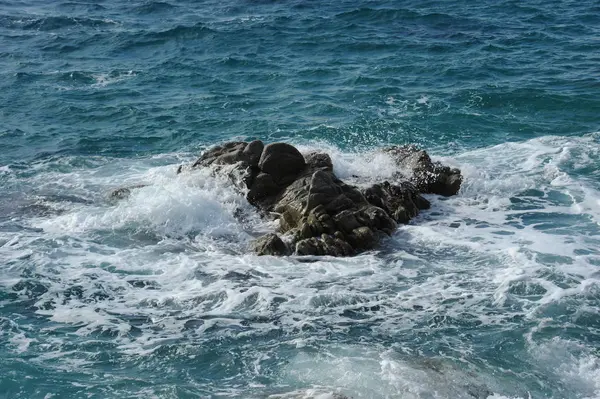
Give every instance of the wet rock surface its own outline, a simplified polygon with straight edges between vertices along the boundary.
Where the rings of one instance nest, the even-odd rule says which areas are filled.
[[[376,182],[369,187],[361,188],[345,183],[334,174],[332,161],[328,154],[319,152],[310,153],[304,156],[293,146],[285,143],[274,143],[265,145],[260,141],[246,142],[232,142],[207,150],[190,168],[213,167],[218,174],[224,165],[234,165],[226,172],[239,189],[244,191],[249,202],[258,208],[262,214],[278,218],[280,223],[280,233],[286,236],[289,246],[276,234],[270,233],[253,242],[252,248],[258,255],[313,255],[350,256],[376,247],[382,238],[391,235],[398,225],[407,223],[421,211],[430,207],[430,202],[420,194],[456,195],[463,180],[460,171],[433,161],[425,151],[413,146],[396,146],[383,149],[395,162],[399,170],[391,181]]]
[[[139,184],[135,185],[131,185],[133,186],[119,188],[112,191],[109,196],[109,199],[114,200],[121,200],[126,198],[130,196],[133,190],[134,190],[142,188],[147,187],[147,184]]]
[[[382,149],[389,154],[394,160],[401,170],[401,173],[405,173],[409,179],[421,193],[433,194],[437,194],[445,196],[451,196],[457,194],[460,188],[462,180],[461,170],[445,166],[438,162],[433,162],[427,152],[413,145],[406,146],[393,146]]]
[[[255,240],[252,244],[252,250],[259,255],[269,255],[280,256],[289,255],[290,253],[289,249],[285,243],[281,239],[277,234],[273,233],[269,233]]]

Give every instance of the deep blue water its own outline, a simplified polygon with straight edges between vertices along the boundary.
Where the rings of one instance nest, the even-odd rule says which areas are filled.
[[[596,1],[230,1],[0,1],[0,398],[160,398],[239,397],[332,398],[338,392],[354,398],[600,398],[600,4]],[[445,162],[460,167],[466,177],[459,196],[448,199],[431,197],[434,206],[376,250],[347,260],[256,257],[246,249],[253,236],[276,227],[262,220],[231,185],[205,171],[176,176],[176,166],[194,159],[205,148],[234,138],[293,142],[305,152],[316,147],[330,152],[339,177],[377,180],[390,175],[391,161],[373,151],[380,145],[417,143]],[[150,183],[119,204],[108,200],[108,193],[117,186]]]

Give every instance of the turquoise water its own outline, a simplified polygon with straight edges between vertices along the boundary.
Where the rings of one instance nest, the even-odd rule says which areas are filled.
[[[341,393],[354,398],[600,398],[600,5],[592,1],[321,1],[97,1],[0,0],[0,398],[265,398],[271,395],[326,399]],[[432,209],[401,229],[377,251],[346,259],[258,258],[246,249],[253,237],[276,227],[261,219],[229,183],[204,171],[176,176],[177,165],[193,160],[206,147],[236,138],[291,141],[304,151],[317,148],[331,152],[337,174],[345,179],[380,180],[391,174],[391,161],[372,151],[380,145],[416,142],[442,161],[461,168],[466,178],[459,195],[448,199],[431,196]],[[150,183],[119,204],[108,201],[107,194],[117,186]]]

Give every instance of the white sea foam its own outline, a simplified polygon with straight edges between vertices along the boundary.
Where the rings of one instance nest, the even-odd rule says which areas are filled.
[[[120,82],[133,77],[137,76],[137,72],[132,70],[128,71],[118,72],[105,73],[101,73],[92,75],[96,82],[91,86],[97,88]]]
[[[356,153],[342,151],[337,147],[324,143],[308,145],[304,144],[296,145],[303,154],[317,151],[328,153],[331,157],[335,173],[340,179],[351,180],[390,179],[398,169],[389,155],[375,151],[366,152],[360,155]]]
[[[533,357],[538,363],[545,373],[560,381],[567,390],[573,392],[581,392],[579,396],[585,399],[595,399],[600,398],[600,361],[596,353],[593,353],[593,349],[580,343],[557,337],[540,342],[532,338],[538,330],[534,330],[528,335],[529,347],[529,351]]]
[[[25,269],[41,278],[46,290],[36,298],[37,313],[52,320],[49,330],[72,325],[75,336],[92,339],[97,334],[110,333],[123,355],[150,356],[164,344],[193,335],[201,337],[218,331],[236,337],[248,322],[255,334],[308,328],[317,331],[325,324],[330,331],[346,332],[349,322],[371,324],[370,333],[384,336],[433,329],[433,316],[458,319],[467,314],[483,326],[503,325],[516,315],[534,322],[551,316],[552,308],[570,299],[585,298],[600,289],[597,227],[600,215],[599,182],[572,175],[574,171],[588,169],[598,162],[597,135],[578,138],[550,137],[469,151],[441,160],[461,168],[466,178],[459,196],[448,198],[429,197],[433,206],[409,225],[401,227],[381,250],[346,259],[324,258],[312,263],[293,258],[256,257],[246,251],[253,234],[275,228],[262,220],[230,183],[203,170],[175,175],[176,165],[182,158],[173,154],[150,159],[109,161],[89,158],[87,167],[75,167],[67,174],[42,163],[31,166],[39,171],[28,181],[43,199],[43,192],[77,195],[92,202],[60,201],[62,212],[37,214],[23,221],[30,229],[16,235],[0,232],[0,255],[10,266],[1,270],[0,285],[15,287]],[[466,392],[457,381],[471,380],[473,387],[487,386],[497,399],[507,397],[491,377],[466,375],[450,362],[431,368],[387,349],[355,348],[330,349],[331,356],[315,356],[303,350],[322,341],[318,335],[295,343],[297,353],[287,367],[282,381],[315,397],[341,392],[354,397],[460,397]],[[358,155],[318,143],[301,144],[302,153],[323,149],[331,154],[338,176],[360,182],[391,177],[395,170],[390,157],[374,152]],[[568,382],[578,398],[598,398],[600,375],[592,353],[584,352],[580,358],[562,357],[565,367],[556,366],[556,375]],[[12,338],[14,351],[30,351],[45,345],[54,349],[53,356],[69,358],[73,365],[85,361],[85,354],[60,349],[64,343],[24,341],[18,330]],[[116,187],[142,183],[149,186],[134,190],[129,198],[111,205],[106,194]],[[548,363],[537,340],[531,339],[529,356]],[[457,346],[456,351],[468,356],[470,348]],[[362,315],[360,320],[347,316],[353,312]],[[25,298],[28,287],[17,292]],[[442,376],[435,368],[444,367]]]
[[[417,115],[421,115],[425,112],[429,114],[437,114],[443,111],[447,111],[450,107],[450,105],[440,98],[433,98],[428,95],[422,94],[417,97],[412,97],[406,98],[390,96],[386,97],[384,101],[385,106],[383,106],[377,111],[381,117],[392,116],[395,118],[403,118]],[[474,115],[479,115],[466,106],[461,112]]]
[[[394,398],[398,397],[410,399],[425,398],[480,398],[484,399],[492,394],[488,385],[490,378],[474,375],[465,365],[455,364],[442,358],[421,358],[413,356],[408,360],[398,356],[396,351],[373,347],[333,345],[326,353],[301,353],[289,361],[283,373],[285,383],[293,386],[300,385],[319,387],[318,392],[331,395],[342,394],[352,398]],[[305,391],[306,397],[311,398],[309,391]]]
[[[116,229],[132,226],[149,227],[164,236],[181,236],[189,233],[200,232],[213,236],[228,233],[237,234],[241,232],[238,223],[233,216],[236,209],[250,209],[244,199],[231,188],[227,181],[213,178],[208,173],[184,174],[177,177],[171,167],[164,170],[150,170],[147,175],[138,177],[142,181],[151,181],[152,185],[134,190],[129,198],[112,207],[101,206],[97,207],[81,207],[78,211],[59,216],[51,220],[41,221],[38,226],[49,232],[68,232],[81,233],[97,229]]]
[[[36,342],[37,340],[33,338],[27,338],[23,332],[20,332],[10,337],[8,342],[12,345],[16,352],[21,353],[26,352],[32,342]]]

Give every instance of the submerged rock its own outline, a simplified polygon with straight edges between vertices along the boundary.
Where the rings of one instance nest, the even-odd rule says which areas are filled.
[[[391,147],[384,149],[400,168],[393,181],[378,182],[369,187],[361,189],[340,180],[334,173],[331,159],[328,154],[316,152],[304,156],[294,147],[285,143],[273,143],[265,146],[261,141],[229,143],[207,150],[190,168],[211,167],[218,173],[224,170],[223,165],[234,165],[226,170],[234,184],[246,193],[246,198],[265,215],[276,215],[280,222],[280,233],[289,235],[294,253],[300,255],[350,256],[376,247],[382,238],[391,235],[399,223],[407,223],[422,210],[431,207],[429,202],[420,193],[431,193],[448,196],[458,193],[462,179],[460,171],[432,161],[426,152],[413,146]],[[286,255],[293,251],[275,234],[269,234],[255,241],[251,247],[260,255]]]
[[[119,188],[114,190],[110,193],[109,198],[112,200],[121,200],[126,198],[130,196],[133,190],[149,186],[146,184],[139,184],[137,185],[131,185],[133,186]]]

